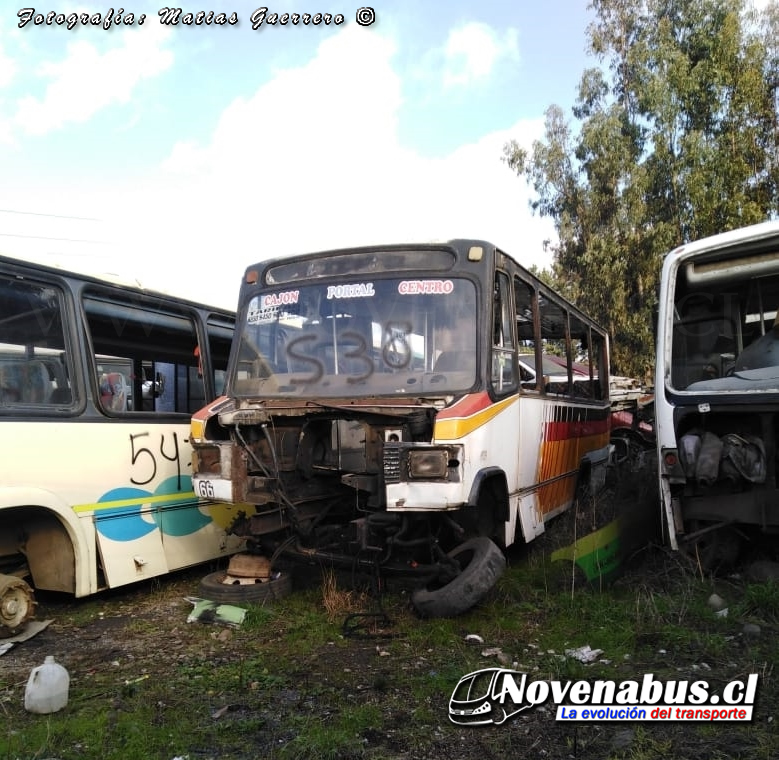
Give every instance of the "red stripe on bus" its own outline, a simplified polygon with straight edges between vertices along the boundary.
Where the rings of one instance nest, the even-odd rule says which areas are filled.
[[[609,432],[609,421],[607,418],[600,420],[592,420],[547,422],[545,426],[544,440],[549,441],[560,441],[575,438],[579,438],[603,434]]]
[[[435,419],[443,419],[465,417],[470,416],[489,407],[492,402],[487,392],[478,392],[480,393],[469,394],[460,399],[449,407],[438,412]]]

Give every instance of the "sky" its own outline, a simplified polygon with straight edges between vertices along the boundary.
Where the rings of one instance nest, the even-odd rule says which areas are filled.
[[[181,7],[182,13],[207,11],[237,23],[189,25],[161,23],[160,5],[128,0],[117,25],[118,4],[105,30],[110,4],[59,2],[26,11],[6,3],[0,13],[0,252],[95,274],[110,273],[201,302],[235,309],[241,277],[246,267],[268,258],[346,246],[431,241],[458,237],[481,238],[497,244],[527,266],[552,263],[543,241],[555,238],[553,225],[530,212],[531,189],[502,162],[503,146],[511,139],[527,147],[543,136],[544,111],[554,103],[570,113],[583,70],[596,62],[586,53],[586,0],[420,3],[415,0],[370,0],[372,7],[338,0],[281,0],[268,6],[261,24],[259,6],[237,0]],[[303,14],[333,13],[331,23],[305,24]],[[287,25],[266,22],[289,13]]]

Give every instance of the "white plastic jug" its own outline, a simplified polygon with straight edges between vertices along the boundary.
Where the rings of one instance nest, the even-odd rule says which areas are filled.
[[[56,662],[53,656],[46,656],[43,664],[34,668],[29,677],[25,692],[24,706],[26,710],[33,713],[44,714],[56,712],[65,707],[68,701],[69,683],[69,675],[67,669]]]

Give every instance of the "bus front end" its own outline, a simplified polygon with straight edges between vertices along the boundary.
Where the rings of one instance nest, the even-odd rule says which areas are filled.
[[[661,281],[655,408],[660,492],[671,547],[689,551],[704,568],[713,571],[733,566],[747,551],[775,556],[779,529],[779,492],[776,479],[777,445],[779,438],[779,223],[757,225],[692,243],[667,255]]]
[[[191,437],[194,450],[193,484],[200,498],[250,505],[231,526],[231,532],[246,538],[257,553],[320,561],[352,568],[411,576],[418,588],[413,598],[419,612],[433,616],[458,614],[473,605],[495,584],[506,562],[495,542],[506,514],[485,515],[472,491],[484,445],[479,431],[458,439],[436,438],[436,417],[459,399],[479,395],[477,326],[480,321],[477,279],[452,273],[452,256],[445,248],[420,251],[365,253],[276,264],[261,276],[249,269],[242,290],[240,315],[224,398],[193,416]],[[506,500],[505,487],[494,495],[495,506]]]

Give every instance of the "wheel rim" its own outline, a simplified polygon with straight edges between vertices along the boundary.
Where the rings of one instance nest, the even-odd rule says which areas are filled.
[[[34,606],[32,591],[28,585],[21,579],[10,576],[0,576],[0,626],[13,630],[21,625],[33,616]]]

